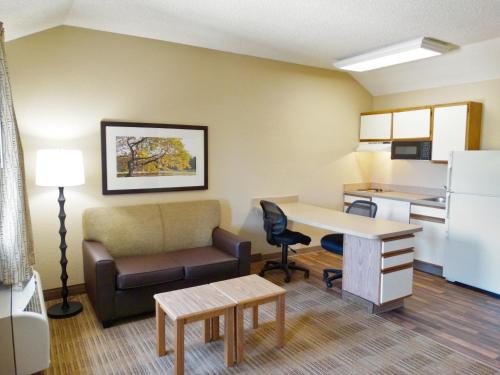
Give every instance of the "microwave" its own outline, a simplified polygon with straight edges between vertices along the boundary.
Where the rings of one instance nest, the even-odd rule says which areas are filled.
[[[393,141],[391,148],[391,159],[419,160],[431,160],[432,145],[432,141]]]

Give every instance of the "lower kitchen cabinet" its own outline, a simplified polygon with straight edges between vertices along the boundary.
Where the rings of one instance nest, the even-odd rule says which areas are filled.
[[[348,194],[344,194],[344,211],[345,213],[352,202],[359,200],[371,201],[372,198],[369,197],[359,196]]]
[[[406,223],[409,223],[410,217],[410,204],[409,202],[383,198],[373,197],[371,201],[377,204],[377,211],[376,218]]]
[[[412,205],[410,223],[422,226],[424,231],[415,234],[415,259],[427,263],[441,267],[443,266],[445,249],[447,242],[447,227],[445,221],[445,209],[428,208],[424,206]]]
[[[371,201],[377,204],[377,214],[375,218],[414,224],[422,227],[424,231],[415,233],[415,238],[411,240],[411,245],[406,244],[406,247],[414,247],[414,254],[402,254],[392,258],[387,258],[382,261],[383,268],[391,267],[393,265],[400,262],[410,262],[414,259],[417,261],[414,268],[427,272],[442,276],[442,267],[444,263],[444,253],[448,242],[447,235],[447,227],[445,218],[446,212],[445,208],[434,207],[397,200],[377,197],[372,197]],[[354,201],[359,199],[366,200],[371,199],[352,195],[344,194],[344,210]],[[382,252],[393,251],[390,247],[395,243],[388,242],[383,245]],[[391,295],[392,291],[388,289],[384,295],[386,297]],[[408,285],[400,285],[401,288],[408,289]],[[397,276],[393,275],[388,278],[394,278]],[[398,247],[404,246],[398,243]]]

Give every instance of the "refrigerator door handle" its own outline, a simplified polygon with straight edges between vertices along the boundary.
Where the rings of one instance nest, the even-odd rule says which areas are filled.
[[[450,192],[447,192],[446,195],[446,215],[445,215],[447,222],[450,218],[450,214],[451,196]]]
[[[448,165],[447,178],[446,187],[447,191],[452,191],[451,183],[452,181],[452,170],[453,152],[451,152],[449,158]]]

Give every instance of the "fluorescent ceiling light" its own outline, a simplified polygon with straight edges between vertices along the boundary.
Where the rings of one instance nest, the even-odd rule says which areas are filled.
[[[334,63],[334,66],[340,69],[359,72],[371,70],[412,61],[423,59],[442,54],[456,48],[454,45],[431,38],[423,37],[386,47],[356,56],[340,60]]]

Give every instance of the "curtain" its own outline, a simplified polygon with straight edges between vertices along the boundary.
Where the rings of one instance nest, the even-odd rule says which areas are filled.
[[[24,168],[23,153],[12,100],[11,90],[6,62],[3,26],[0,22],[0,283],[7,284],[18,284],[29,280],[32,275],[32,265],[34,261],[34,256],[31,225],[26,189]]]

